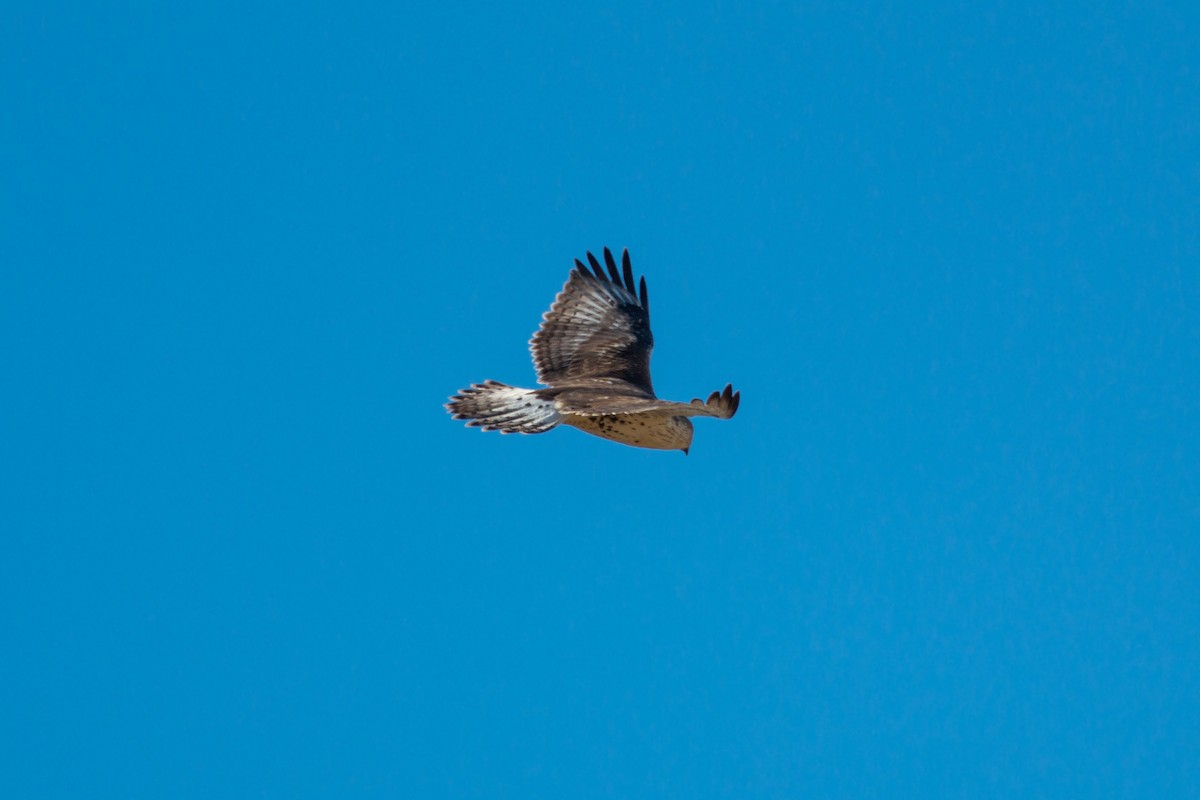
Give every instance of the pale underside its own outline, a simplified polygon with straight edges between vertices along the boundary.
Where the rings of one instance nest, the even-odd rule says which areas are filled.
[[[678,415],[669,410],[662,410],[605,415],[589,415],[574,413],[564,414],[562,423],[596,436],[632,446],[655,449],[676,450],[690,447],[693,431],[692,423],[686,418]]]

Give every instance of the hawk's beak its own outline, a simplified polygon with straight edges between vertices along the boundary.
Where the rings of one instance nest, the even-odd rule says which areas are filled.
[[[686,447],[688,448],[682,448],[682,450],[686,457],[689,453],[690,447]]]

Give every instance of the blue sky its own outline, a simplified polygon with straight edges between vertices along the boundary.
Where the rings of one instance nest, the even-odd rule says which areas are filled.
[[[655,797],[1197,797],[1200,720],[1200,315],[1200,17],[1180,4],[809,4],[544,7],[209,3],[15,6],[0,27],[0,327],[4,342],[0,567],[0,793],[7,797]],[[527,438],[482,433],[450,420],[440,405],[456,389],[486,378],[532,385],[526,343],[576,256],[628,246],[654,304],[656,389],[683,401],[733,383],[744,395],[733,422],[699,421],[691,456],[618,447],[569,429]]]

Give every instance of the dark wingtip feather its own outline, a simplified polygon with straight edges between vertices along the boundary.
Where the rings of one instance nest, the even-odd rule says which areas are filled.
[[[643,276],[640,280],[640,303],[644,310],[648,313],[648,297],[645,277]]]
[[[635,292],[635,284],[632,271],[631,262],[628,249],[623,250],[622,259],[622,267],[625,286],[629,290],[631,294]]]
[[[576,268],[584,276],[588,275],[588,268],[584,265],[582,261],[577,258],[573,260]]]
[[[603,250],[604,259],[613,283],[620,287],[622,282],[613,255],[608,247],[604,247]]]
[[[607,280],[602,269],[599,262],[593,254],[589,250],[586,254],[586,256],[597,278],[603,281]]]

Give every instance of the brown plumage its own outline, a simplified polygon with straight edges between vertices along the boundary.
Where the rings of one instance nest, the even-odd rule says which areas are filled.
[[[645,448],[689,450],[694,430],[689,417],[706,416],[727,419],[735,416],[741,396],[729,385],[707,399],[681,403],[657,399],[653,391],[649,364],[653,343],[645,278],[635,285],[628,250],[624,250],[620,271],[609,249],[603,249],[606,271],[591,253],[586,254],[591,270],[579,260],[530,343],[539,382],[548,388],[526,390],[489,380],[462,390],[445,405],[455,419],[469,420],[467,425],[509,433],[542,433],[562,423],[613,441]]]

